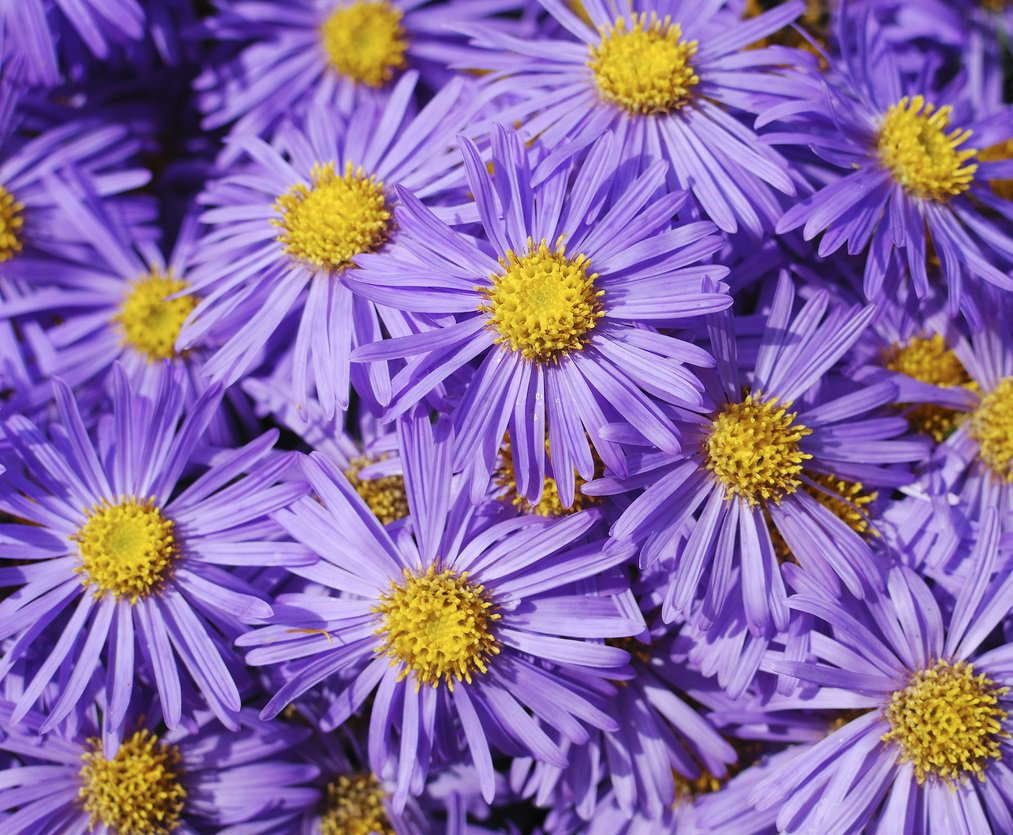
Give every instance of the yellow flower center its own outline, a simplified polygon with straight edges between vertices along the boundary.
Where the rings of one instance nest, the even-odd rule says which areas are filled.
[[[91,750],[83,754],[79,777],[81,784],[78,794],[81,804],[90,817],[90,830],[99,824],[120,835],[168,835],[179,825],[187,793],[181,784],[180,755],[175,746],[164,744],[146,730],[140,730],[122,743],[113,759],[105,759],[99,738],[89,740]]]
[[[20,236],[24,220],[22,212],[25,207],[15,199],[13,195],[2,186],[0,186],[0,264],[12,258],[22,250],[22,244]]]
[[[183,324],[198,303],[198,299],[191,295],[172,298],[167,298],[188,288],[187,282],[173,278],[171,270],[163,275],[153,268],[149,274],[132,283],[130,291],[112,320],[122,328],[124,343],[146,356],[149,362],[175,358],[178,354],[174,347]]]
[[[906,375],[927,384],[945,387],[962,386],[973,388],[974,384],[956,354],[948,348],[942,336],[934,333],[931,337],[914,337],[905,346],[893,345],[884,352],[884,364],[887,369]],[[905,411],[905,416],[913,430],[929,435],[938,443],[943,441],[962,423],[966,416],[958,410],[933,404],[918,404]]]
[[[374,610],[381,616],[382,624],[376,634],[384,636],[384,645],[378,650],[392,658],[392,667],[399,661],[405,664],[401,679],[414,672],[417,690],[422,684],[436,687],[442,679],[452,691],[455,679],[471,682],[472,673],[487,671],[486,662],[499,651],[499,644],[492,632],[493,622],[500,618],[483,587],[469,582],[467,572],[457,574],[448,568],[438,573],[432,565],[426,573],[415,575],[406,569],[402,583],[391,582],[390,591],[382,595]]]
[[[998,687],[983,674],[975,675],[972,666],[964,661],[953,664],[941,659],[934,666],[914,672],[905,688],[894,692],[885,713],[891,729],[881,738],[901,746],[901,762],[912,762],[919,784],[932,774],[952,786],[956,782],[964,782],[970,773],[984,781],[983,771],[988,760],[1001,758],[998,739],[1010,736],[1001,726],[1009,714],[999,704],[999,699],[1008,693],[1009,687]]]
[[[557,517],[575,513],[600,501],[598,497],[583,495],[579,489],[585,482],[579,475],[575,474],[575,490],[573,502],[570,507],[564,507],[561,501],[555,479],[547,474],[543,480],[543,487],[541,496],[537,504],[533,505],[524,497],[519,495],[516,482],[516,475],[509,435],[508,433],[500,450],[500,463],[495,475],[495,483],[502,491],[502,498],[510,500],[513,505],[525,513],[532,513],[546,517]],[[593,452],[597,471],[602,464]],[[546,439],[545,447],[547,459],[549,456],[549,445]]]
[[[588,62],[600,95],[605,100],[621,106],[630,113],[649,114],[665,113],[682,108],[691,100],[693,87],[700,81],[691,62],[697,50],[697,41],[683,41],[680,25],[672,24],[669,16],[661,20],[653,11],[648,18],[647,13],[633,14],[633,26],[628,31],[626,18],[619,17],[612,27],[600,26],[601,43],[590,47],[590,57]]]
[[[316,163],[311,172],[311,187],[298,182],[276,199],[275,208],[283,216],[270,222],[282,230],[278,238],[285,252],[313,267],[334,272],[349,268],[356,256],[376,250],[385,242],[390,230],[391,213],[387,206],[382,183],[347,162],[344,176],[337,175],[333,161],[326,164]]]
[[[970,434],[979,443],[979,455],[981,459],[1001,481],[1013,483],[1013,377],[1005,377],[992,390],[983,396],[979,405],[971,416]]]
[[[352,485],[376,517],[385,525],[407,516],[409,511],[403,476],[398,475],[385,476],[373,479],[362,479],[357,476],[361,469],[371,463],[366,457],[359,457],[350,462],[349,469],[344,472]]]
[[[879,156],[884,166],[890,170],[897,182],[916,197],[942,202],[967,190],[972,182],[977,164],[965,164],[976,156],[974,149],[957,150],[971,136],[971,132],[959,129],[946,133],[952,108],[947,105],[938,109],[919,95],[912,98],[905,97],[889,108],[880,128],[878,139]]]
[[[104,500],[87,511],[88,520],[70,538],[77,543],[81,564],[76,570],[82,574],[86,585],[94,585],[99,596],[111,593],[118,598],[125,598],[134,603],[140,598],[145,598],[160,588],[179,554],[179,547],[174,537],[174,522],[162,516],[153,499],[141,500],[124,496],[115,505]]]
[[[320,835],[394,835],[395,831],[389,821],[384,804],[385,794],[377,778],[371,773],[342,776],[327,786],[327,797],[320,824]]]
[[[981,150],[978,154],[978,159],[983,162],[1004,161],[1013,158],[1013,139],[1008,139]],[[989,184],[992,191],[998,196],[1008,200],[1013,200],[1013,179],[1005,179],[1001,180],[991,180]]]
[[[330,15],[321,28],[322,43],[330,65],[337,73],[354,81],[375,88],[381,87],[407,66],[406,55],[408,44],[402,22],[403,12],[385,0],[369,0],[339,7]]]
[[[520,257],[508,250],[506,260],[500,259],[504,273],[492,276],[493,288],[480,288],[488,301],[477,309],[488,314],[490,324],[500,334],[495,341],[521,353],[524,358],[542,363],[556,362],[571,351],[581,351],[590,339],[589,334],[605,314],[601,301],[605,291],[595,288],[596,273],[587,274],[591,262],[583,254],[572,260],[565,255],[565,247],[560,240],[555,251],[549,249],[543,239],[536,249],[531,239],[528,239],[528,253]]]
[[[742,402],[729,404],[713,421],[710,433],[704,443],[706,466],[726,488],[730,499],[733,493],[751,505],[773,501],[776,505],[784,495],[794,493],[802,483],[799,477],[805,461],[813,457],[799,450],[799,441],[813,431],[794,422],[797,413],[788,413],[790,402],[778,407],[777,397],[765,402],[758,391],[755,396],[749,393]]]

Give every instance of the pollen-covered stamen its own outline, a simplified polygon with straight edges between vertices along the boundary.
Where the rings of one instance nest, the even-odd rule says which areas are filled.
[[[321,27],[322,44],[330,66],[339,74],[356,82],[375,88],[381,87],[407,66],[406,55],[408,43],[402,22],[403,12],[385,0],[368,0],[340,6],[330,15]]]
[[[901,750],[901,762],[911,761],[919,784],[932,776],[952,786],[972,775],[984,781],[984,770],[990,759],[1001,759],[999,740],[1010,736],[1002,727],[1009,715],[999,702],[1009,691],[1009,687],[1000,687],[983,674],[975,675],[973,667],[965,662],[950,663],[940,659],[933,666],[914,672],[904,688],[894,692],[884,714],[891,728],[881,739],[898,744]]]
[[[367,479],[359,477],[360,470],[374,462],[365,457],[360,457],[352,460],[345,474],[354,488],[377,518],[385,525],[409,515],[409,509],[403,477],[399,474]]]
[[[972,414],[970,421],[970,435],[979,443],[979,457],[999,480],[1013,484],[1013,377],[1005,377],[992,390],[982,396],[980,404]]]
[[[555,479],[547,474],[544,478],[541,496],[537,504],[533,505],[524,497],[519,494],[516,482],[516,474],[509,435],[508,433],[500,450],[499,466],[494,476],[495,483],[501,490],[500,500],[508,500],[521,511],[547,517],[557,517],[575,513],[600,501],[598,497],[584,495],[579,488],[586,482],[578,475],[574,473],[575,489],[573,502],[568,508],[562,504]],[[597,470],[601,463],[592,450]],[[549,458],[549,446],[547,440],[545,446],[547,460]]]
[[[0,185],[0,263],[7,261],[19,253],[22,249],[21,233],[24,221],[23,214],[24,206],[7,190]]]
[[[458,574],[449,569],[437,572],[432,565],[424,574],[414,574],[406,569],[400,583],[392,581],[390,591],[382,595],[374,611],[380,615],[381,625],[376,634],[383,636],[384,642],[379,651],[392,659],[392,666],[404,663],[401,679],[414,672],[416,689],[423,685],[435,687],[443,680],[452,691],[455,680],[471,682],[473,673],[486,673],[488,660],[500,651],[499,643],[493,634],[494,622],[500,618],[482,585],[470,583],[467,572]]]
[[[729,500],[734,494],[751,505],[772,501],[776,504],[787,494],[794,493],[802,483],[800,477],[805,461],[813,457],[799,449],[799,441],[813,430],[794,422],[797,413],[789,413],[790,403],[778,404],[777,397],[764,401],[761,393],[746,395],[742,402],[728,404],[714,420],[703,447],[706,458],[706,466],[726,488]]]
[[[972,182],[978,165],[968,162],[976,156],[975,149],[957,150],[971,135],[971,131],[955,129],[947,133],[952,107],[945,106],[938,109],[919,95],[912,97],[905,97],[889,108],[881,124],[878,136],[878,151],[881,162],[908,192],[919,198],[942,202],[967,190]]]
[[[379,781],[373,773],[343,775],[327,786],[327,795],[320,822],[320,835],[394,835],[395,831],[391,825],[384,804],[385,794]]]
[[[311,186],[297,183],[275,201],[275,207],[282,217],[270,222],[281,230],[278,239],[286,253],[316,268],[336,272],[352,266],[355,256],[377,250],[386,240],[390,231],[391,213],[386,202],[383,184],[350,163],[346,164],[344,175],[338,176],[334,162],[315,164],[310,174]]]
[[[653,11],[649,16],[645,13],[634,13],[632,27],[627,28],[628,21],[620,16],[612,26],[599,26],[600,44],[589,46],[590,54],[588,64],[600,95],[605,100],[621,106],[630,113],[649,114],[667,113],[682,108],[691,100],[694,88],[700,81],[691,62],[697,50],[697,41],[683,41],[681,26],[672,23],[668,16],[661,20]]]
[[[77,543],[81,564],[77,569],[86,585],[96,586],[96,595],[102,596],[109,593],[133,603],[159,590],[179,555],[179,547],[174,537],[174,523],[163,516],[153,499],[138,500],[135,496],[124,496],[115,504],[104,499],[87,512],[87,520],[70,538]]]
[[[537,247],[529,238],[527,255],[519,256],[510,250],[500,262],[504,272],[492,276],[492,287],[479,288],[488,301],[477,309],[488,314],[490,326],[499,332],[496,342],[521,353],[524,358],[542,363],[556,362],[570,352],[582,350],[590,339],[590,333],[605,314],[601,300],[605,292],[596,288],[597,273],[588,273],[591,261],[582,254],[573,259],[567,258],[561,239],[551,251],[543,239]]]
[[[124,835],[169,835],[179,826],[187,792],[181,783],[180,756],[176,747],[162,743],[148,731],[140,730],[121,743],[114,758],[106,760],[99,738],[89,740],[90,749],[81,758],[79,801],[90,818],[90,830],[100,824],[110,831]]]
[[[884,352],[884,365],[889,370],[906,375],[926,384],[944,387],[962,386],[971,388],[974,384],[966,370],[955,353],[947,347],[945,340],[940,334],[934,334],[930,337],[914,337],[903,345],[893,345]],[[913,430],[929,435],[939,442],[945,440],[964,419],[965,415],[958,410],[929,403],[915,405],[905,410],[905,416]]]
[[[175,358],[178,354],[175,344],[184,323],[198,303],[197,296],[185,295],[174,298],[170,297],[188,288],[187,282],[174,278],[171,270],[163,274],[153,267],[150,273],[131,283],[130,289],[113,320],[122,330],[124,343],[145,356],[149,362]]]

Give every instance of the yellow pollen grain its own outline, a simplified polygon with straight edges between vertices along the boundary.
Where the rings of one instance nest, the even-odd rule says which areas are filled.
[[[281,230],[277,239],[286,253],[314,268],[337,272],[352,266],[355,257],[378,249],[386,240],[390,231],[391,213],[386,202],[383,183],[348,162],[341,176],[335,172],[335,163],[315,164],[310,173],[311,186],[299,182],[277,198],[275,208],[282,216],[270,222]]]
[[[1006,161],[1013,158],[1013,137],[985,148],[978,153],[978,159],[983,162],[993,162]],[[1003,179],[1001,180],[990,180],[989,185],[994,194],[1004,199],[1013,201],[1013,179]]]
[[[395,835],[384,805],[385,794],[379,781],[373,773],[343,775],[327,786],[327,795],[320,823],[320,835]]]
[[[120,835],[167,835],[175,830],[180,822],[187,793],[181,783],[180,756],[175,746],[163,744],[147,730],[140,730],[124,741],[112,759],[105,759],[100,740],[96,738],[89,741],[90,750],[83,754],[79,778],[81,784],[78,794],[79,801],[90,820],[90,830],[99,824]]]
[[[753,506],[771,501],[778,504],[784,495],[794,493],[802,483],[800,477],[805,461],[813,457],[799,449],[799,442],[813,431],[795,422],[796,413],[789,413],[790,403],[778,404],[777,397],[764,401],[761,392],[746,395],[742,402],[728,404],[714,420],[703,446],[706,459],[705,465],[726,488],[729,501],[733,495]]]
[[[139,500],[133,496],[122,496],[118,502],[111,503],[104,499],[86,512],[87,520],[70,538],[77,543],[81,564],[75,570],[82,575],[84,584],[94,586],[96,595],[101,597],[110,592],[119,599],[127,599],[132,603],[159,590],[179,555],[179,546],[174,537],[174,522],[164,517],[152,499]]]
[[[567,258],[561,238],[551,251],[543,239],[537,247],[528,239],[528,253],[520,257],[510,250],[500,262],[503,272],[492,276],[492,287],[478,288],[487,301],[477,309],[488,314],[489,326],[498,332],[496,342],[511,350],[520,352],[525,359],[541,363],[557,362],[568,353],[582,350],[590,340],[590,333],[605,314],[602,304],[604,291],[596,288],[597,273],[589,273],[590,261],[583,253],[574,259]]]
[[[982,396],[980,403],[970,417],[970,435],[979,443],[979,457],[1000,482],[1013,483],[1013,377],[1005,377],[992,390]]]
[[[633,14],[631,29],[624,17],[617,18],[613,26],[599,26],[600,43],[589,47],[590,56],[588,63],[600,96],[634,114],[658,114],[680,109],[690,102],[694,88],[700,80],[693,67],[692,60],[697,50],[697,41],[683,41],[681,27],[667,16],[661,19],[653,11],[649,16],[645,13]]]
[[[198,303],[197,297],[188,295],[172,298],[168,297],[187,289],[187,282],[174,278],[171,270],[163,274],[153,267],[150,273],[131,283],[129,291],[112,321],[121,328],[124,344],[138,351],[150,362],[178,357],[175,344],[184,323]]]
[[[919,785],[932,776],[952,787],[972,775],[983,782],[985,769],[990,759],[1001,759],[999,740],[1010,736],[1002,727],[1009,714],[998,702],[1009,692],[1009,687],[999,687],[983,674],[975,675],[972,666],[965,662],[950,663],[941,659],[932,666],[912,673],[906,687],[894,692],[884,714],[891,728],[881,739],[897,744],[901,750],[900,762],[912,762]]]
[[[423,685],[437,687],[442,680],[452,691],[456,680],[471,683],[473,674],[486,672],[489,659],[500,652],[500,646],[492,631],[494,623],[500,616],[482,586],[469,582],[467,572],[457,574],[450,569],[437,572],[433,565],[423,574],[414,574],[406,569],[400,583],[392,581],[390,590],[382,595],[379,603],[373,610],[380,616],[381,626],[375,632],[385,640],[378,652],[391,657],[391,667],[404,663],[399,681],[414,673],[416,690]]]
[[[0,185],[0,264],[12,258],[22,250],[21,234],[24,221],[23,212],[24,206],[4,187]]]
[[[501,491],[501,499],[508,500],[523,513],[529,513],[547,517],[557,517],[572,514],[600,502],[599,497],[584,495],[579,491],[585,481],[575,473],[575,489],[573,502],[570,507],[564,507],[560,498],[556,482],[553,477],[546,475],[543,480],[542,494],[537,504],[533,505],[524,497],[519,495],[516,482],[516,476],[509,433],[507,433],[500,451],[499,465],[494,476],[494,482]],[[602,466],[596,454],[592,451],[596,467],[596,474]],[[545,445],[546,456],[551,461],[547,439]]]
[[[409,509],[403,477],[399,475],[393,475],[370,479],[360,478],[358,474],[366,466],[374,462],[365,457],[359,457],[352,460],[345,474],[354,488],[376,517],[385,525],[405,517],[409,514]]]
[[[390,81],[407,66],[406,54],[409,43],[402,23],[403,12],[385,0],[374,0],[366,2],[355,2],[337,8],[321,26],[321,40],[329,65],[336,73],[358,83],[375,88],[381,87]]]
[[[971,131],[955,129],[947,133],[952,107],[946,106],[937,109],[921,95],[905,97],[889,108],[881,124],[877,141],[880,160],[893,176],[909,193],[921,199],[943,202],[966,191],[972,183],[977,165],[968,162],[976,157],[975,149],[957,150],[971,135]]]
[[[903,346],[895,344],[884,352],[884,366],[889,370],[906,375],[926,384],[944,387],[962,386],[973,390],[976,386],[955,353],[947,347],[945,340],[940,334],[934,334],[930,337],[913,337]],[[906,409],[904,414],[913,430],[930,436],[938,443],[946,439],[967,417],[958,410],[929,403],[914,405]]]

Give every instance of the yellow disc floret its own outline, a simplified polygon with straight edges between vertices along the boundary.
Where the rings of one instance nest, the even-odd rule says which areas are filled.
[[[382,787],[373,773],[343,775],[327,786],[327,796],[320,823],[320,835],[395,835],[395,831],[390,822],[384,804],[385,795]]]
[[[972,415],[970,423],[970,434],[979,443],[979,457],[1001,482],[1013,483],[1013,377],[1005,377],[994,388],[983,396],[979,405]]]
[[[15,199],[13,195],[2,186],[0,186],[0,263],[9,260],[22,250],[22,244],[20,236],[24,220],[22,212],[25,207]]]
[[[132,496],[123,496],[116,504],[103,500],[87,512],[87,520],[70,538],[77,543],[81,564],[76,570],[82,574],[85,584],[95,586],[97,595],[102,596],[109,593],[134,603],[160,589],[179,554],[178,544],[174,538],[174,523],[163,516],[153,499],[139,500]]]
[[[175,294],[187,289],[187,282],[173,278],[171,270],[164,275],[153,268],[149,274],[132,283],[130,290],[113,319],[122,329],[124,343],[145,356],[149,362],[175,358],[178,354],[175,344],[183,324],[198,303],[198,299],[191,295],[169,298]]]
[[[778,405],[777,397],[764,401],[761,393],[746,395],[742,402],[728,404],[714,420],[704,444],[706,466],[726,488],[729,499],[735,494],[752,506],[770,501],[778,504],[784,495],[794,493],[802,483],[799,477],[805,461],[813,456],[800,451],[799,442],[812,430],[794,422],[797,413],[789,413],[790,403]]]
[[[385,0],[371,0],[338,7],[325,21],[321,29],[322,43],[330,66],[339,74],[353,81],[375,88],[381,87],[407,66],[406,55],[408,44],[402,22],[403,12]]]
[[[932,776],[951,786],[973,775],[982,781],[989,759],[1000,759],[999,740],[1010,736],[1002,727],[1009,714],[998,702],[1009,692],[1009,687],[999,687],[983,674],[975,675],[972,666],[965,662],[950,663],[941,659],[931,667],[914,672],[904,688],[894,692],[884,714],[891,728],[881,739],[898,744],[901,750],[901,762],[911,761],[919,784]]]
[[[861,536],[879,536],[878,532],[870,525],[869,508],[879,495],[876,491],[866,492],[861,482],[851,482],[826,474],[813,474],[811,477],[814,485],[806,484],[804,489],[853,531]]]
[[[910,193],[918,198],[942,202],[967,190],[972,182],[978,165],[968,162],[977,155],[974,149],[957,150],[971,135],[971,131],[955,129],[947,133],[952,107],[945,106],[938,109],[920,96],[905,97],[889,108],[879,130],[878,149],[880,159],[896,180]]]
[[[285,252],[316,268],[336,272],[352,266],[355,256],[373,251],[380,247],[388,236],[391,218],[384,194],[383,183],[365,174],[362,168],[347,162],[343,176],[337,175],[333,161],[326,164],[316,163],[311,172],[311,186],[297,183],[276,200],[275,207],[283,217],[270,221],[282,230],[278,238]]]
[[[979,151],[978,158],[981,162],[1006,161],[1013,159],[1013,137],[992,145]],[[1013,178],[995,179],[989,180],[989,185],[993,193],[1007,200],[1013,200]]]
[[[452,691],[455,679],[471,682],[473,673],[486,673],[488,659],[500,651],[499,644],[492,632],[493,623],[501,617],[481,585],[471,583],[466,572],[458,574],[449,569],[438,571],[432,565],[424,574],[414,574],[406,569],[401,583],[392,582],[389,592],[383,594],[374,610],[380,615],[382,624],[376,633],[385,639],[379,651],[390,656],[392,666],[404,663],[401,680],[413,672],[417,689],[423,685],[435,687],[443,680]]]
[[[528,253],[520,257],[510,250],[500,262],[504,272],[492,276],[492,288],[480,288],[487,301],[478,309],[488,314],[490,324],[499,334],[496,342],[521,353],[525,359],[543,363],[556,362],[570,352],[582,350],[590,339],[590,333],[604,314],[601,300],[605,292],[595,288],[596,273],[589,274],[590,260],[582,254],[571,260],[567,257],[562,242],[557,242],[556,250],[550,250],[543,239],[537,247],[528,239]]]
[[[403,476],[393,475],[370,479],[360,478],[358,474],[366,466],[373,462],[365,457],[360,457],[351,461],[345,473],[352,485],[376,517],[385,525],[407,516],[409,511]]]
[[[692,65],[692,59],[697,50],[697,41],[683,41],[681,26],[672,23],[668,16],[661,20],[653,11],[649,16],[645,13],[633,14],[630,28],[625,18],[618,18],[613,26],[599,26],[601,41],[597,46],[591,45],[588,63],[600,96],[632,113],[645,114],[667,113],[682,108],[691,100],[693,88],[700,80]]]
[[[944,339],[940,334],[934,334],[930,337],[914,337],[904,345],[893,345],[884,352],[884,364],[887,369],[906,375],[926,384],[944,387],[960,386],[973,388],[974,384],[955,352],[948,348]],[[923,402],[905,410],[905,416],[913,430],[932,436],[937,443],[945,440],[964,419],[965,415],[956,409]]]
[[[180,756],[175,746],[163,744],[147,730],[140,730],[124,741],[112,759],[106,759],[99,738],[90,740],[90,750],[83,754],[79,777],[81,784],[78,794],[79,801],[90,817],[90,829],[100,824],[118,835],[167,835],[178,828],[183,810],[186,792],[181,783]]]

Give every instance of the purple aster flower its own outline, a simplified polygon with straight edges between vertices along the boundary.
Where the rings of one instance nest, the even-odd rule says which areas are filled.
[[[199,244],[190,290],[202,297],[184,328],[177,346],[185,350],[212,332],[225,343],[204,366],[207,375],[231,385],[253,364],[265,342],[291,313],[298,321],[293,360],[293,382],[298,404],[314,390],[327,417],[348,406],[350,380],[360,395],[383,402],[389,399],[390,381],[384,366],[350,371],[349,354],[354,347],[380,339],[381,327],[398,336],[418,329],[410,317],[352,296],[346,285],[363,253],[396,251],[403,232],[391,222],[396,187],[402,184],[427,198],[440,191],[439,180],[451,164],[445,147],[458,128],[463,85],[451,82],[414,117],[410,106],[418,74],[410,71],[399,81],[386,102],[364,101],[348,119],[338,119],[328,111],[313,108],[301,126],[289,125],[271,146],[253,137],[235,141],[249,156],[234,172],[211,184],[200,201],[209,207],[201,218],[213,227]]]
[[[882,292],[894,293],[897,280],[909,274],[917,297],[927,296],[930,285],[930,254],[937,256],[952,312],[960,309],[974,321],[980,320],[980,301],[968,289],[975,287],[1013,291],[1013,237],[1009,223],[1012,207],[989,184],[1013,176],[1010,159],[989,159],[985,151],[1013,138],[1009,107],[986,111],[965,91],[966,79],[961,76],[942,88],[926,72],[912,78],[902,73],[885,38],[871,23],[858,29],[857,42],[842,42],[842,53],[829,77],[800,80],[795,100],[768,111],[759,122],[785,117],[790,121],[777,142],[809,146],[826,162],[847,172],[786,212],[776,228],[779,234],[801,227],[807,240],[823,232],[818,253],[825,256],[846,244],[850,255],[866,252],[864,286],[866,297],[876,300]]]
[[[718,623],[732,591],[738,591],[747,628],[759,638],[788,628],[789,617],[780,565],[796,561],[822,580],[832,594],[842,583],[857,595],[878,583],[879,565],[863,538],[872,534],[866,509],[876,487],[897,487],[915,480],[906,463],[923,459],[930,448],[924,439],[909,439],[904,418],[879,412],[896,399],[896,388],[888,381],[865,386],[826,376],[863,333],[875,308],[831,304],[827,292],[817,291],[794,313],[795,289],[785,273],[780,275],[757,349],[737,337],[731,315],[711,317],[709,342],[717,360],[717,375],[710,381],[718,407],[703,415],[681,414],[683,454],[676,456],[643,455],[630,469],[629,479],[608,478],[585,489],[595,495],[648,485],[612,529],[613,537],[641,542],[641,564],[673,558],[673,572],[663,612],[666,619],[690,616],[694,602],[702,601],[705,620]],[[740,366],[740,351],[756,361]]]
[[[624,189],[625,176],[615,170],[620,145],[610,133],[602,137],[579,168],[564,163],[539,183],[530,169],[543,156],[539,150],[527,151],[518,135],[498,128],[492,135],[492,177],[469,139],[461,142],[470,189],[475,196],[485,240],[449,227],[404,189],[396,219],[407,244],[401,253],[388,257],[364,256],[349,283],[354,292],[381,304],[456,320],[435,329],[358,348],[352,355],[357,363],[407,358],[407,364],[393,379],[394,396],[386,417],[403,414],[469,361],[481,361],[453,415],[459,442],[453,468],[477,471],[476,485],[494,469],[505,431],[509,431],[516,492],[536,506],[544,487],[547,438],[560,503],[567,508],[574,502],[574,470],[587,481],[596,469],[589,441],[607,469],[626,471],[621,447],[602,438],[603,425],[623,418],[654,446],[675,454],[680,442],[656,403],[662,401],[698,409],[705,405],[699,381],[685,365],[710,366],[710,355],[690,344],[660,333],[651,327],[725,308],[731,301],[718,281],[728,269],[701,262],[722,246],[712,223],[698,222],[672,228],[671,217],[686,200],[686,193],[660,194],[668,164],[659,160]]]
[[[60,380],[53,381],[58,422],[47,437],[25,417],[11,416],[2,427],[17,459],[2,481],[0,510],[18,521],[0,525],[0,557],[14,563],[2,568],[2,584],[14,590],[0,604],[0,637],[10,640],[0,665],[3,675],[37,642],[52,635],[53,649],[37,661],[12,711],[16,723],[39,701],[50,682],[60,681],[59,693],[46,708],[45,732],[71,713],[87,688],[96,680],[105,691],[107,728],[122,727],[136,677],[155,684],[166,724],[176,728],[195,687],[218,718],[231,728],[241,704],[235,678],[241,674],[228,643],[243,629],[239,624],[269,617],[272,609],[240,575],[226,571],[227,566],[265,566],[316,561],[299,545],[285,541],[267,515],[306,493],[302,483],[277,483],[290,461],[284,454],[266,460],[278,431],[273,431],[220,455],[210,467],[197,466],[198,444],[221,399],[220,389],[210,389],[185,414],[181,381],[166,373],[155,396],[144,397],[131,389],[121,367],[114,368],[111,409],[90,438],[68,387]]]
[[[794,195],[794,186],[785,161],[762,141],[738,114],[759,112],[788,89],[778,73],[784,66],[812,60],[802,52],[779,46],[745,49],[793,21],[804,10],[803,2],[789,2],[748,21],[741,20],[721,2],[698,3],[687,0],[589,0],[582,5],[585,15],[582,20],[561,0],[539,0],[558,23],[566,39],[525,40],[477,26],[459,27],[488,52],[482,64],[492,70],[489,93],[510,97],[496,120],[520,123],[527,137],[535,137],[552,151],[544,170],[591,144],[607,129],[615,132],[624,157],[645,165],[660,158],[669,162],[668,188],[690,189],[706,216],[724,231],[735,232],[740,224],[758,236],[782,214],[771,189]]]
[[[319,721],[325,731],[341,725],[370,698],[368,759],[374,775],[393,764],[397,780],[392,802],[396,812],[423,789],[433,759],[459,755],[465,744],[487,802],[495,795],[494,748],[565,766],[567,758],[539,723],[558,729],[571,743],[589,739],[585,724],[612,730],[617,724],[587,697],[588,683],[621,674],[629,656],[624,650],[593,641],[639,634],[644,623],[620,608],[609,589],[594,595],[574,585],[630,558],[630,550],[604,557],[600,540],[587,540],[599,517],[592,510],[557,521],[527,515],[490,525],[478,518],[465,486],[454,487],[450,477],[453,439],[446,419],[433,426],[425,413],[402,420],[400,441],[410,513],[410,528],[385,529],[334,464],[319,453],[304,459],[303,468],[314,495],[275,515],[280,525],[322,558],[316,566],[293,569],[294,573],[324,587],[328,593],[279,595],[272,624],[241,637],[239,645],[253,648],[246,657],[253,666],[290,662],[285,681],[262,712],[267,719],[323,681],[333,692]]]
[[[424,0],[283,0],[219,2],[220,13],[205,23],[211,35],[224,43],[242,45],[238,56],[221,66],[209,65],[195,82],[206,128],[216,128],[235,122],[235,135],[268,135],[281,120],[316,107],[348,114],[364,98],[382,102],[408,68],[420,71],[432,91],[448,82],[447,62],[466,59],[471,52],[446,26],[450,23],[481,21],[483,26],[522,32],[509,21],[494,19],[496,14],[521,8],[521,0],[453,0],[435,5]]]
[[[14,723],[15,708],[10,702],[0,702],[0,750],[17,755],[21,765],[0,771],[0,807],[10,815],[3,820],[4,831],[13,835],[32,833],[140,833],[160,835],[214,831],[223,835],[282,835],[293,832],[301,815],[319,802],[319,792],[307,784],[319,774],[315,766],[285,759],[311,735],[311,729],[289,726],[281,722],[262,723],[251,710],[240,713],[235,729],[226,730],[206,715],[192,725],[163,733],[151,722],[110,734],[100,732],[94,709],[74,715],[41,738],[45,718],[33,711]]]
[[[900,565],[891,570],[885,592],[859,600],[830,601],[810,593],[794,596],[789,605],[821,620],[830,631],[813,641],[814,660],[796,661],[771,657],[769,668],[819,688],[814,695],[780,699],[781,708],[813,707],[858,710],[861,714],[822,741],[801,750],[756,786],[752,800],[759,809],[778,808],[778,831],[851,832],[869,827],[877,831],[962,832],[1003,832],[1013,830],[1013,755],[1010,687],[1013,683],[1013,645],[1005,644],[984,652],[979,648],[1013,605],[1013,580],[1006,571],[997,573],[999,530],[994,512],[983,523],[972,559],[978,567],[972,580],[963,586],[947,619],[932,592],[913,571]]]

